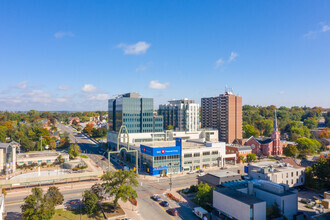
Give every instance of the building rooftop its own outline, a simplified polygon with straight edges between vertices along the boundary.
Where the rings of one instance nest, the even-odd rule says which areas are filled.
[[[254,197],[248,195],[239,191],[225,187],[223,188],[218,188],[213,191],[215,191],[225,195],[234,199],[242,202],[246,204],[250,205],[258,203],[265,202],[265,201],[258,199]]]
[[[233,147],[233,148],[237,148],[239,150],[252,150],[250,146],[242,145],[227,144],[226,145],[226,146]]]
[[[222,178],[220,177],[235,176],[240,176],[240,174],[230,171],[222,170],[218,171],[207,173],[212,175],[218,177]]]
[[[202,140],[196,140],[194,141],[182,141],[182,147],[185,149],[196,149],[201,148],[210,147],[210,149],[213,147],[221,147],[221,142],[214,143],[208,142],[202,142]],[[154,141],[156,142],[151,142],[145,143],[145,146],[152,147],[152,148],[167,147],[171,147],[176,146],[176,145],[175,141]],[[144,143],[140,143],[143,145],[144,145]]]
[[[268,172],[281,172],[290,170],[299,168],[303,168],[299,166],[294,166],[288,163],[287,163],[280,161],[263,161],[265,162],[252,163],[248,165],[250,166],[257,167],[261,169],[268,169]]]
[[[64,155],[64,154],[59,152],[53,151],[43,151],[39,152],[35,152],[25,153],[21,153],[17,154],[17,158],[20,159],[26,158],[30,158],[47,157],[54,157],[54,156],[56,157],[60,155]]]

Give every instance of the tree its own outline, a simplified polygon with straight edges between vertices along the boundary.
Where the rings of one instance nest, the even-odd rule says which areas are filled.
[[[94,126],[92,123],[88,123],[83,130],[83,132],[89,134],[87,135],[91,135],[91,132]]]
[[[283,152],[285,156],[290,157],[296,157],[298,153],[298,149],[297,148],[295,145],[288,145],[287,147],[283,148]]]
[[[121,199],[125,202],[129,199],[136,199],[137,197],[137,192],[132,188],[138,186],[137,175],[136,173],[132,171],[118,170],[117,172],[109,171],[106,172],[101,178],[101,180],[105,182],[103,183],[102,184],[103,189],[104,187],[106,194],[107,192],[110,196],[114,196],[114,209],[116,210],[117,208],[118,200]]]
[[[304,120],[304,125],[308,127],[309,129],[313,129],[317,128],[318,124],[318,121],[314,118],[310,117]]]
[[[45,195],[45,199],[54,204],[54,206],[59,205],[61,205],[63,203],[64,199],[63,195],[62,195],[57,187],[49,187],[49,188],[46,194]]]
[[[243,155],[239,155],[239,161],[243,163],[245,162],[245,159]]]
[[[81,149],[80,149],[79,145],[75,144],[71,144],[69,149],[68,154],[69,154],[71,159],[75,158],[81,153]]]
[[[313,172],[316,177],[320,180],[324,182],[330,181],[330,159],[326,159],[322,156],[320,156],[320,157],[317,161],[313,166]]]
[[[318,141],[314,139],[304,138],[300,138],[296,140],[298,151],[299,149],[300,155],[301,157],[305,157],[306,155],[313,154],[319,151],[321,147],[321,145]]]
[[[167,128],[167,130],[173,130],[173,125],[168,125]]]
[[[251,125],[247,124],[243,126],[243,130],[244,138],[248,138],[252,136],[254,136],[254,137],[258,136],[258,132],[256,130],[253,125]]]
[[[95,212],[98,208],[97,202],[98,200],[98,198],[96,194],[89,190],[85,190],[83,194],[83,198],[82,201],[85,206],[85,209],[86,213],[91,214]]]
[[[55,204],[41,195],[43,194],[42,189],[38,188],[33,188],[32,190],[32,194],[28,196],[24,199],[24,203],[21,207],[22,211],[22,215],[24,219],[29,220],[50,220],[53,216],[55,213]]]
[[[91,188],[91,190],[96,196],[97,194],[98,200],[103,200],[105,197],[105,192],[103,186],[99,183],[94,184]]]
[[[258,158],[256,158],[256,154],[255,153],[251,153],[246,156],[248,162],[254,161]]]
[[[196,194],[195,201],[199,205],[203,207],[206,207],[207,203],[212,203],[212,187],[205,183],[200,183],[198,186],[198,190]]]
[[[326,139],[330,138],[330,128],[326,127],[320,132],[319,137],[321,138],[325,138]]]
[[[313,168],[311,167],[306,167],[305,172],[305,184],[306,186],[311,187],[314,185],[314,179]]]

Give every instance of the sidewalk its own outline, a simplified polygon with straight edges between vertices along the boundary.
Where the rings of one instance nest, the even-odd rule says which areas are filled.
[[[127,217],[131,218],[135,220],[142,220],[142,219],[139,214],[138,211],[138,206],[134,206],[131,202],[127,201],[128,202],[123,202],[122,200],[118,200],[120,201],[118,202],[121,207],[124,211]]]

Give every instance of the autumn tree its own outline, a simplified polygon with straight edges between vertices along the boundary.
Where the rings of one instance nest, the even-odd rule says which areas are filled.
[[[298,153],[298,150],[296,146],[294,145],[288,145],[288,146],[283,148],[283,154],[288,157],[296,157]]]

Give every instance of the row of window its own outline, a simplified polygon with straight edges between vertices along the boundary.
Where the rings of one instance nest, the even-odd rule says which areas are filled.
[[[218,151],[214,151],[210,152],[211,151],[205,151],[204,153],[203,151],[203,156],[216,155],[218,155]],[[193,154],[191,153],[186,153],[188,154],[184,154],[184,158],[191,158]],[[194,153],[194,157],[200,157],[200,153]]]

